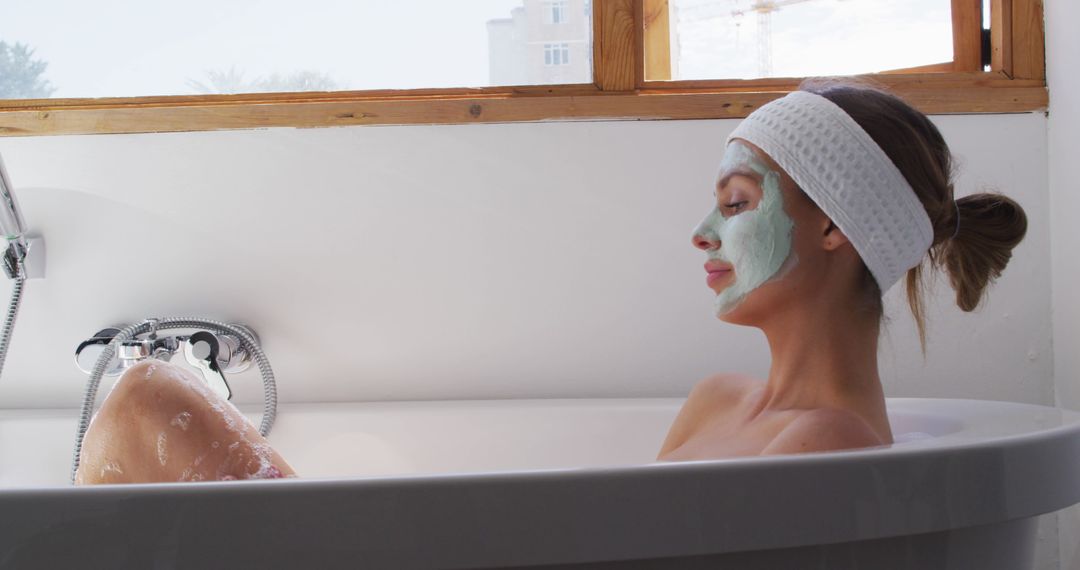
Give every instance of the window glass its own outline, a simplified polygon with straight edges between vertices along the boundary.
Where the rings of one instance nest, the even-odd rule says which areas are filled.
[[[545,65],[549,65],[566,66],[570,65],[570,46],[564,43],[562,44],[545,44],[544,49]]]
[[[743,79],[773,77],[796,77],[869,73],[951,62],[953,44],[950,0],[670,0],[670,28],[672,79]]]
[[[545,3],[545,23],[552,24],[561,24],[566,22],[566,13],[567,1],[550,1]]]
[[[471,0],[467,3],[424,0],[389,2],[374,0],[237,0],[187,0],[181,4],[135,0],[54,0],[47,2],[0,0],[0,99],[143,96],[257,92],[435,88],[591,82],[591,15],[588,0]],[[546,65],[545,43],[565,44],[573,55],[561,52],[559,63]],[[559,25],[544,25],[555,17]]]

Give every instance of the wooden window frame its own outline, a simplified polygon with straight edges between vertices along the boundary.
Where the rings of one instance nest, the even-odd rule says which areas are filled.
[[[571,120],[641,120],[743,118],[758,107],[797,88],[799,77],[746,80],[677,81],[645,80],[646,65],[653,76],[670,56],[667,47],[668,0],[593,0],[593,84],[446,89],[432,89],[75,99],[0,100],[0,136],[170,132],[285,127],[308,128],[360,125],[457,124]],[[1047,109],[1042,0],[991,0],[990,71],[981,71],[981,0],[952,0],[954,15],[954,62],[896,73],[868,74],[928,114],[1029,112]]]

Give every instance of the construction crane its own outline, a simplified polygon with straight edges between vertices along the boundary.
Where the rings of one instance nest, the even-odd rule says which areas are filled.
[[[741,17],[748,11],[757,12],[758,52],[758,58],[759,76],[764,77],[772,77],[772,42],[771,19],[772,13],[785,6],[806,2],[811,0],[753,0],[747,10],[737,9],[732,11],[732,16]]]

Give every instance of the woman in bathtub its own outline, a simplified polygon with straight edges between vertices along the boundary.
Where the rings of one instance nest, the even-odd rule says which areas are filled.
[[[922,268],[946,270],[962,311],[976,308],[990,282],[1000,275],[1027,228],[1021,206],[1001,195],[978,194],[955,199],[951,182],[951,155],[940,133],[925,116],[890,94],[852,83],[807,83],[794,93],[763,106],[741,123],[729,138],[716,183],[714,207],[697,229],[692,242],[706,254],[707,285],[716,293],[715,312],[722,321],[761,328],[767,338],[773,358],[767,380],[721,373],[702,381],[692,390],[658,454],[663,461],[848,449],[891,444],[892,440],[876,361],[884,293],[903,278],[910,306],[923,338]],[[295,473],[241,414],[205,386],[193,373],[166,363],[144,363],[126,372],[102,406],[86,435],[77,483],[101,483],[239,479],[290,476]]]

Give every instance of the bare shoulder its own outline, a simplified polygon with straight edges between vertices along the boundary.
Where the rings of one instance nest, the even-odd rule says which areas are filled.
[[[867,421],[857,414],[848,410],[832,408],[820,408],[803,412],[783,429],[763,451],[762,455],[853,449],[882,445],[884,443]]]
[[[714,400],[718,399],[728,401],[733,398],[741,398],[751,386],[759,382],[752,378],[738,373],[719,373],[699,381],[692,390],[688,397],[688,403],[692,400]]]
[[[691,391],[675,419],[661,448],[659,456],[663,456],[685,443],[703,423],[705,419],[741,401],[756,381],[744,375],[732,373],[719,373],[698,382]]]
[[[690,392],[680,413],[680,417],[684,415],[695,417],[701,415],[712,415],[723,411],[736,405],[744,399],[761,382],[751,377],[735,373],[719,373],[706,378],[698,382]]]

